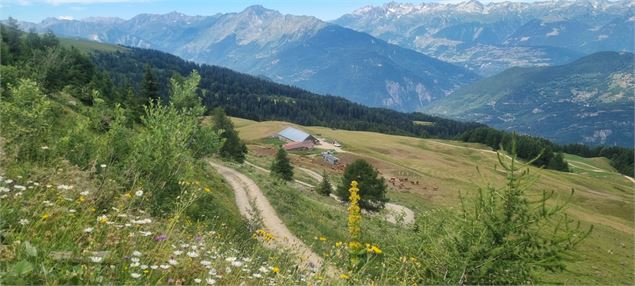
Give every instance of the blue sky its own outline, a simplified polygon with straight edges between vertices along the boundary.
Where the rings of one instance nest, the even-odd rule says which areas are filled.
[[[255,0],[195,0],[191,1],[183,0],[178,1],[162,0],[6,0],[0,0],[1,9],[0,18],[5,19],[10,16],[21,20],[38,22],[47,17],[64,17],[82,18],[92,16],[116,16],[127,19],[141,13],[164,13],[176,11],[191,15],[212,15],[217,13],[238,12],[251,5],[260,4],[267,8],[278,10],[284,13],[300,15],[312,15],[324,20],[334,19],[357,8],[367,5],[377,5],[388,1],[376,0]]]
[[[212,15],[217,13],[238,12],[251,5],[259,4],[265,7],[290,14],[315,16],[323,20],[331,20],[365,5],[379,5],[390,1],[386,0],[259,0],[195,0],[191,1],[185,0],[176,1],[166,0],[0,0],[0,19],[5,19],[10,16],[25,21],[38,22],[47,17],[68,17],[79,19],[91,16],[116,16],[127,19],[141,13],[165,13],[176,11],[191,15]],[[440,0],[437,2],[458,2],[461,0]],[[421,2],[421,0],[415,1],[402,0],[397,2]]]

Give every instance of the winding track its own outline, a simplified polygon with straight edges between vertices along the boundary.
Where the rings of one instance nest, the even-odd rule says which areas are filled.
[[[210,162],[210,165],[214,167],[225,179],[230,185],[235,193],[236,203],[242,216],[249,220],[254,218],[254,213],[259,213],[265,230],[274,236],[273,244],[279,247],[284,248],[296,254],[302,258],[300,266],[305,269],[312,270],[318,269],[322,266],[323,262],[322,258],[315,253],[298,238],[286,227],[273,208],[263,193],[253,180],[235,170],[216,163]]]
[[[386,216],[386,220],[392,223],[398,223],[399,218],[403,218],[403,224],[410,224],[414,223],[415,216],[413,211],[409,208],[397,204],[391,203],[386,203],[385,208],[387,212]],[[316,172],[302,167],[298,167],[296,168],[302,171],[319,182],[323,180],[323,176]],[[246,164],[251,166],[259,170],[264,172],[269,173],[270,171],[266,169],[247,161],[245,161]],[[316,187],[310,184],[296,179],[295,181],[300,184],[304,185],[311,188]],[[339,199],[336,196],[332,195],[335,199]]]

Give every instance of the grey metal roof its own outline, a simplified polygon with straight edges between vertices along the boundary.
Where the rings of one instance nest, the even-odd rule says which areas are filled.
[[[300,142],[304,141],[308,138],[312,136],[311,135],[305,132],[292,127],[288,127],[278,133],[281,136],[295,142]]]

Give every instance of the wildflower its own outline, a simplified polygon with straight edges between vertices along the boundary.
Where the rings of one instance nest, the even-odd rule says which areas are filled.
[[[206,281],[208,285],[212,285],[216,284],[216,280],[211,278],[207,278]]]
[[[339,241],[337,242],[336,242],[335,246],[337,247],[341,247],[342,243],[343,242]]]
[[[48,213],[45,213],[41,216],[42,220],[46,220],[50,217]]]
[[[178,264],[178,263],[175,259],[172,259],[168,260],[168,262],[169,264],[174,266]]]
[[[80,197],[78,199],[79,202],[81,203],[85,201],[85,197],[82,195],[80,195]]]
[[[134,251],[133,251],[132,255],[138,257],[142,256],[142,253],[136,250]]]
[[[14,185],[14,188],[22,191],[26,190],[26,187],[21,185]]]
[[[90,258],[92,262],[97,263],[101,263],[103,259],[103,257],[97,256],[91,256]]]
[[[108,219],[106,215],[102,215],[98,217],[97,220],[99,223],[104,224],[108,222]]]
[[[140,234],[145,237],[150,236],[152,233],[153,232],[145,231],[139,231]]]
[[[94,228],[92,227],[88,227],[84,229],[83,232],[86,233],[90,233],[92,232]]]
[[[143,192],[144,194],[143,190],[139,190],[135,192],[135,194],[138,198],[139,197],[143,196]]]
[[[343,273],[339,275],[339,278],[343,280],[345,280],[349,279],[349,276],[347,274],[343,274]]]
[[[0,187],[0,192],[9,192],[12,191],[8,188],[4,187]]]
[[[28,224],[29,222],[29,220],[27,219],[20,219],[18,223],[21,225],[23,225],[23,226]]]
[[[160,268],[166,270],[164,269],[169,269],[170,267],[171,266],[166,264],[162,264],[159,266]]]
[[[44,205],[49,207],[54,205],[54,204],[47,200],[43,201],[43,203]]]
[[[43,150],[47,150],[50,148],[47,146],[41,146],[40,148]]]
[[[7,184],[10,184],[14,182],[13,180],[9,179],[5,180],[6,185]]]
[[[234,261],[230,263],[232,264],[231,265],[235,267],[240,267],[244,264],[240,261]]]
[[[155,270],[159,268],[160,267],[156,265],[152,265],[149,267],[153,270]]]
[[[140,266],[140,268],[144,270],[148,268],[148,265],[144,265],[146,264]]]
[[[209,266],[211,265],[211,262],[207,260],[202,260],[200,263],[202,264],[200,265]]]
[[[69,212],[72,213],[76,213],[76,210],[74,209],[69,209]]]
[[[105,168],[108,166],[105,164],[101,164],[100,166],[101,168]]]
[[[208,187],[205,187],[204,190],[205,192],[210,193],[211,191],[212,190]]]
[[[184,251],[177,250],[172,253],[176,256],[177,256],[181,255],[183,252]]]
[[[195,278],[194,281],[194,282],[198,284],[202,282],[203,281],[199,278]]]
[[[326,237],[322,236],[320,236],[319,239],[321,241],[326,241],[327,240]]]
[[[152,220],[148,218],[144,218],[146,219],[136,220],[132,220],[130,221],[134,224],[148,224],[152,222]]]
[[[88,191],[84,191],[79,193],[81,194],[79,195],[86,196],[90,193]]]
[[[128,198],[128,199],[132,197],[133,196],[129,193],[125,193],[123,196],[125,197],[123,198]]]
[[[140,275],[142,274],[136,273],[131,273],[131,277],[135,279],[136,279],[142,276]]]
[[[158,242],[162,241],[167,240],[168,236],[167,238],[167,235],[163,234],[157,236],[156,237],[155,235],[154,240]]]
[[[141,260],[140,259],[136,257],[131,257],[133,258],[130,258],[132,262],[137,263]]]
[[[132,268],[135,268],[140,266],[140,263],[138,262],[134,262],[130,264],[131,269]]]
[[[254,273],[256,274],[252,274],[253,277],[258,278],[262,278],[262,275],[258,273]]]
[[[281,272],[280,271],[280,268],[278,266],[274,266],[272,269],[272,272],[277,273]]]
[[[194,258],[195,258],[199,256],[198,252],[193,251],[185,253],[187,254],[187,256]]]
[[[376,254],[382,254],[382,251],[378,246],[374,245],[371,248],[371,252],[372,252]]]

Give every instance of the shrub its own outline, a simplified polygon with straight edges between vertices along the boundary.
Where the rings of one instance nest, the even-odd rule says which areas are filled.
[[[332,187],[328,179],[328,175],[327,175],[326,171],[324,171],[322,176],[322,180],[316,189],[317,193],[318,193],[325,196],[329,196],[332,192]]]

